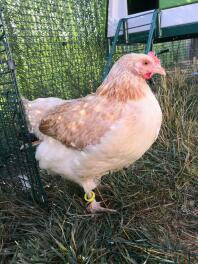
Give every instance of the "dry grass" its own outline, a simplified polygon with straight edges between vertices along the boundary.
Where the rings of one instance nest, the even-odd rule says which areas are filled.
[[[102,197],[107,198],[111,206],[119,211],[115,214],[90,216],[85,212],[82,191],[78,187],[64,181],[59,177],[49,177],[44,175],[45,188],[49,198],[49,209],[45,210],[29,202],[7,196],[1,194],[0,211],[0,264],[15,263],[19,264],[44,263],[53,264],[66,263],[136,263],[140,264],[163,263],[197,263],[198,249],[197,231],[198,227],[197,220],[198,210],[197,206],[198,144],[197,132],[198,128],[198,85],[198,79],[187,78],[176,71],[161,82],[157,91],[164,117],[163,126],[158,140],[147,154],[126,171],[122,171],[104,178],[103,182],[111,186],[111,190],[102,192]]]

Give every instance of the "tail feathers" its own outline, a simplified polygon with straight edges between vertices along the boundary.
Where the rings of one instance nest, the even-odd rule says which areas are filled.
[[[26,104],[29,103],[29,100],[24,97],[25,96],[21,96],[21,100],[24,105],[28,105]]]
[[[30,122],[29,104],[30,101],[24,97],[23,96],[19,97],[21,98],[22,105],[24,109],[26,122],[28,127],[29,132],[33,131],[32,130],[32,128]]]

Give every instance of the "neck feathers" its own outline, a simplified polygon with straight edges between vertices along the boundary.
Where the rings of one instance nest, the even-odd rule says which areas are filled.
[[[96,93],[97,94],[101,96],[104,96],[110,100],[116,100],[120,102],[125,102],[129,100],[139,100],[145,96],[146,88],[148,88],[146,82],[141,78],[136,76],[131,73],[125,72],[125,73],[117,75],[116,77],[109,75],[97,90]]]

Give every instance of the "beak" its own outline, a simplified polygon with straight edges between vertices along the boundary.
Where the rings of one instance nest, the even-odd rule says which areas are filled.
[[[153,69],[155,74],[165,75],[164,76],[166,75],[165,69],[163,67],[159,66],[158,66]]]

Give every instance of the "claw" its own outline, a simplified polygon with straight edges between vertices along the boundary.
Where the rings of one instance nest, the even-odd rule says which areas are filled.
[[[113,209],[107,208],[101,206],[101,202],[97,202],[94,200],[93,202],[89,203],[87,207],[87,211],[90,213],[100,213],[104,212],[109,213],[116,213],[117,211]]]

